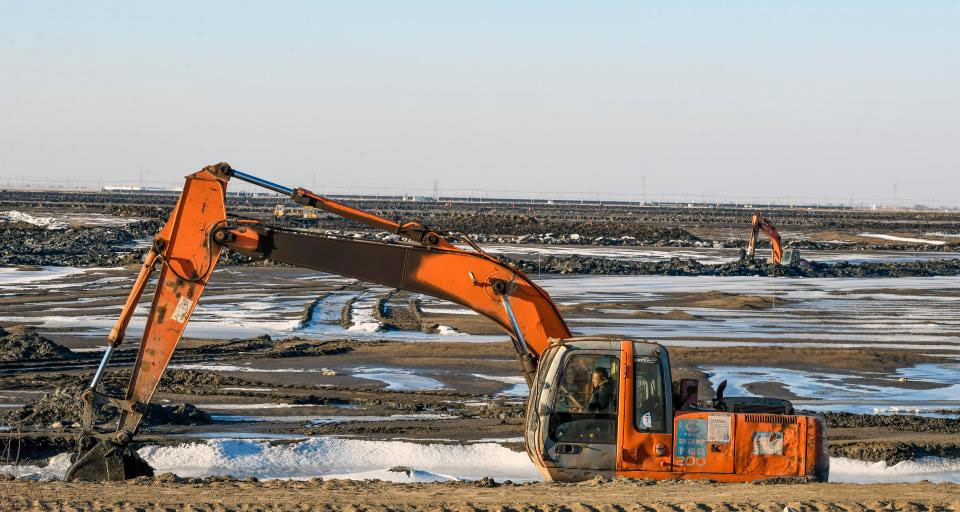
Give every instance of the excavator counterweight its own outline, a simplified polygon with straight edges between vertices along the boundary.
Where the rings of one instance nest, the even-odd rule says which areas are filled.
[[[823,422],[820,418],[794,415],[789,402],[725,399],[713,408],[674,398],[669,356],[665,348],[655,343],[618,338],[574,338],[549,294],[515,267],[485,252],[467,237],[441,233],[414,222],[397,223],[300,189],[291,189],[233,169],[221,162],[189,176],[170,218],[154,240],[117,323],[109,335],[106,353],[88,389],[83,393],[84,417],[78,455],[66,478],[80,480],[118,480],[149,474],[150,468],[129,449],[143,415],[217,263],[222,249],[445,299],[471,309],[491,320],[509,335],[530,391],[524,435],[528,454],[546,480],[585,480],[599,475],[668,479],[708,478],[725,481],[748,481],[771,477],[793,477],[825,481],[828,470]],[[404,242],[372,242],[269,226],[255,220],[228,218],[225,203],[227,183],[232,177],[281,193],[296,202],[399,235]],[[153,273],[157,272],[156,286],[133,371],[124,397],[111,397],[96,389]],[[93,422],[95,408],[107,405],[121,409],[120,417],[114,432],[98,433]],[[758,229],[770,225],[758,222],[754,221],[754,241]]]

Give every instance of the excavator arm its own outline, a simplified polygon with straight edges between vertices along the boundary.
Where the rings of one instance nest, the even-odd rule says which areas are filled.
[[[761,229],[766,233],[769,238],[771,246],[771,260],[774,265],[779,264],[782,259],[783,253],[781,238],[779,233],[773,225],[757,211],[752,215],[752,229],[750,238],[748,243],[747,256],[749,259],[753,259],[758,235]]]
[[[68,479],[91,480],[119,480],[138,475],[138,461],[127,448],[212,273],[223,246],[245,255],[341,275],[445,299],[472,309],[494,321],[511,337],[523,372],[529,383],[535,373],[538,357],[553,339],[569,338],[571,334],[550,296],[520,271],[479,249],[468,239],[463,240],[470,248],[458,247],[434,231],[413,222],[397,223],[316,195],[304,189],[289,189],[233,169],[223,162],[188,176],[182,193],[166,225],[156,237],[119,318],[109,336],[107,350],[89,388],[84,393],[84,429],[78,458],[66,475]],[[285,194],[296,201],[400,235],[410,242],[400,244],[340,238],[264,225],[255,221],[228,221],[225,207],[226,186],[231,176]],[[159,277],[125,398],[109,397],[95,390],[115,348],[121,344],[127,326],[152,274],[159,265]],[[92,423],[94,407],[109,403],[122,411],[115,433],[95,434]]]

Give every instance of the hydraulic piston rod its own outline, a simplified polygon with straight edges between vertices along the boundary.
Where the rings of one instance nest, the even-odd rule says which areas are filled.
[[[258,177],[233,169],[227,174],[238,179],[273,191],[288,196],[293,196],[294,190]]]
[[[308,190],[302,188],[292,189],[234,169],[228,169],[226,175],[282,194],[301,205],[317,208],[336,215],[359,222],[368,226],[400,235],[408,239],[430,246],[453,248],[451,244],[437,233],[424,227],[417,222],[398,223],[315,194]]]

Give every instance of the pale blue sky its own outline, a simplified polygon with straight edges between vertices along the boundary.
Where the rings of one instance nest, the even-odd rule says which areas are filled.
[[[711,197],[824,198],[872,202],[891,199],[895,182],[902,200],[960,204],[960,2],[849,2],[421,2],[17,2],[1,0],[0,17],[0,183],[72,179],[87,182],[137,182],[142,168],[149,182],[176,183],[189,171],[220,160],[279,182],[337,192],[346,187],[390,187],[398,191],[439,187],[536,192],[640,194],[644,175],[649,198],[668,193]]]

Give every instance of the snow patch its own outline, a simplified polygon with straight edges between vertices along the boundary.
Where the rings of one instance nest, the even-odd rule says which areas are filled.
[[[466,445],[426,444],[396,441],[378,441],[319,437],[302,442],[274,445],[264,441],[219,439],[198,443],[186,443],[175,446],[147,446],[138,452],[158,473],[171,472],[184,476],[232,475],[241,478],[251,476],[262,479],[323,477],[365,480],[377,478],[401,482],[433,481],[455,479],[471,480],[489,477],[499,480],[529,481],[541,479],[526,454],[512,451],[496,443],[478,443]],[[403,471],[389,471],[398,466],[410,468],[410,475]]]
[[[8,211],[0,212],[0,220],[11,223],[20,222],[52,230],[62,230],[68,228],[67,224],[53,217],[38,217],[25,213],[14,210]]]
[[[0,285],[19,285],[28,284],[40,281],[47,281],[83,273],[89,270],[98,270],[70,267],[42,267],[36,270],[23,270],[13,267],[0,268]]]
[[[924,239],[904,237],[901,237],[892,235],[868,233],[861,233],[857,236],[865,237],[882,239],[886,240],[916,243],[924,243],[934,245],[943,245],[947,243],[945,241]]]
[[[960,364],[921,364],[911,367],[898,369],[896,373],[908,381],[934,384],[940,386],[929,389],[909,389],[900,386],[897,378],[877,379],[877,384],[862,384],[850,381],[858,374],[845,374],[762,367],[736,366],[717,366],[704,368],[714,388],[724,380],[728,381],[727,392],[728,396],[758,396],[745,388],[751,383],[774,382],[781,384],[800,398],[838,400],[863,400],[881,396],[891,399],[908,401],[955,400],[960,394]]]
[[[869,462],[845,458],[831,458],[829,482],[860,483],[878,483],[917,482],[925,480],[938,483],[945,482],[960,483],[960,459],[932,457],[926,457],[915,460],[905,461],[890,465],[883,461],[877,462]]]
[[[47,480],[62,479],[71,464],[70,459],[71,455],[70,451],[53,456],[49,459],[47,465],[43,467],[32,465],[0,465],[0,474],[9,474],[18,478],[37,480]]]
[[[434,379],[420,375],[415,375],[409,370],[404,370],[392,368],[372,368],[358,367],[351,376],[357,378],[381,381],[387,384],[386,390],[407,391],[429,390],[442,389],[446,387],[440,382]]]
[[[293,368],[267,369],[244,366],[217,364],[178,364],[176,365],[170,365],[169,368],[174,369],[199,370],[231,372],[281,373],[319,373],[326,376],[331,376],[336,375],[335,371],[325,368]]]
[[[378,306],[378,299],[372,294],[368,294],[353,302],[351,306],[350,317],[352,324],[347,330],[369,333],[373,333],[382,330],[383,324],[376,319],[375,310]]]
[[[195,405],[204,410],[234,410],[257,409],[280,409],[302,407],[312,407],[315,405],[306,404],[272,403],[248,403],[244,404],[230,403],[201,403]]]
[[[467,336],[467,334],[461,332],[452,327],[443,325],[437,325],[437,333],[441,335],[450,335],[463,336]]]
[[[529,394],[529,389],[523,376],[494,376],[482,374],[472,374],[474,377],[496,381],[511,385],[512,386],[498,393],[502,395],[517,396],[521,396],[525,397]]]

